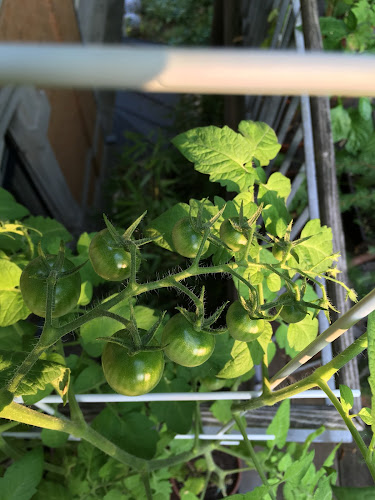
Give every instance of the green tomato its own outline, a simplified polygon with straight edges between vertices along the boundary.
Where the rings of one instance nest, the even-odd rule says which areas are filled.
[[[225,379],[221,379],[213,376],[208,376],[201,379],[201,387],[208,391],[216,391],[221,389],[225,386],[226,382],[226,380]]]
[[[188,258],[194,258],[197,254],[203,239],[202,235],[195,231],[191,225],[189,217],[187,217],[179,220],[174,226],[172,232],[172,240],[176,251],[181,255]],[[210,241],[206,240],[203,250],[203,255],[206,253],[209,247],[209,242]]]
[[[108,229],[103,229],[94,236],[90,244],[89,251],[89,258],[94,269],[97,274],[106,280],[113,281],[122,281],[130,277],[131,263],[131,254],[122,247],[120,248],[110,233]],[[137,259],[136,265],[138,270],[140,265],[140,259]]]
[[[230,219],[225,219],[222,223],[220,227],[220,237],[223,242],[232,250],[236,252],[244,248],[248,241],[246,237],[243,233],[236,230],[231,224]],[[238,224],[239,221],[239,217],[235,217],[231,219]]]
[[[214,351],[215,343],[215,336],[205,331],[196,331],[191,323],[180,313],[175,315],[168,321],[163,330],[161,342],[165,346],[164,351],[168,358],[178,364],[187,367],[194,367],[202,364],[207,361]]]
[[[120,345],[109,342],[107,342],[102,355],[102,368],[107,382],[114,391],[120,394],[128,396],[136,396],[145,394],[151,391],[159,382],[162,376],[164,369],[164,355],[162,350],[156,351],[142,351],[131,356],[126,349]],[[125,329],[114,334],[114,336],[129,340],[130,336],[129,332]],[[146,332],[139,331],[141,334]]]
[[[46,308],[46,301],[47,285],[46,280],[49,274],[49,272],[44,263],[42,257],[36,257],[26,266],[21,275],[20,282],[21,293],[24,301],[28,308],[35,314],[45,318]],[[64,277],[58,279],[56,285],[52,316],[55,318],[65,315],[77,305],[80,296],[81,288],[81,279],[79,273]],[[63,272],[72,270],[76,266],[65,257],[61,271]],[[58,257],[54,255],[46,255],[46,262],[51,269]]]
[[[235,301],[230,306],[226,315],[226,321],[229,333],[236,340],[247,342],[255,341],[263,332],[265,327],[265,321],[262,319],[255,320],[250,318],[248,314],[239,301]]]
[[[306,317],[307,311],[303,311],[298,308],[297,308],[296,304],[293,304],[289,305],[284,305],[281,309],[281,305],[278,309],[279,312],[281,310],[280,314],[280,317],[287,323],[297,323],[301,321]],[[289,296],[290,296],[287,291],[278,298],[281,298]]]

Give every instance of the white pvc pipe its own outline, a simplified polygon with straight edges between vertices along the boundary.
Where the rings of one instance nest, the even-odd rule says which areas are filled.
[[[76,395],[76,399],[78,403],[106,403],[127,402],[184,401],[206,401],[229,400],[245,400],[260,396],[262,391],[241,391],[237,392],[223,391],[221,392],[210,392],[206,393],[202,392],[178,393],[151,393],[140,396],[130,397],[117,394],[84,394]],[[322,390],[310,390],[291,396],[291,399],[324,399],[326,396]],[[62,397],[55,395],[45,397],[35,405],[43,409],[42,405],[49,403],[62,403]],[[360,397],[360,390],[353,390],[354,397]],[[22,398],[15,398],[15,402],[22,403]],[[334,390],[335,395],[340,396],[339,390]]]
[[[309,360],[326,346],[331,343],[344,333],[351,327],[360,320],[368,316],[371,312],[375,310],[375,288],[367,295],[353,306],[350,310],[345,313],[322,333],[308,346],[298,354],[273,377],[272,377],[270,386],[273,390],[284,380],[298,368]]]
[[[221,440],[225,437],[225,442],[219,444],[227,444],[234,445],[238,440],[243,440],[243,436],[239,434],[211,434],[199,434],[199,440]],[[41,439],[41,432],[5,432],[1,434],[4,437],[10,437],[22,439]],[[275,439],[275,435],[269,434],[247,434],[249,440],[254,441],[267,441]],[[193,439],[195,438],[194,434],[187,434],[183,435],[177,434],[174,439],[182,440]],[[73,441],[81,441],[81,439],[71,435],[70,434],[68,440]]]
[[[147,46],[138,47],[55,44],[18,44],[1,43],[0,48],[0,85],[13,84],[29,84],[46,87],[121,89],[129,89],[153,92],[204,93],[222,94],[299,95],[303,94],[318,95],[375,96],[375,55],[316,52],[301,54],[293,51],[201,48],[178,48]]]

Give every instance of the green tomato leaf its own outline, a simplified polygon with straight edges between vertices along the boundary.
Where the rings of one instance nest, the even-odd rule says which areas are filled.
[[[158,418],[159,422],[165,422],[169,431],[183,434],[189,432],[192,424],[192,420],[195,407],[195,403],[189,401],[187,402],[172,401],[168,402],[151,402],[150,407],[153,414]],[[191,387],[183,378],[176,378],[168,382],[165,377],[158,383],[157,390],[151,392],[164,392],[168,393],[181,392],[191,392]]]
[[[251,163],[253,155],[253,151],[248,139],[235,132],[227,126],[220,128],[213,126],[199,128],[193,129],[174,138],[172,142],[187,159],[195,164],[194,168],[198,171],[209,175],[212,182],[218,182],[229,191],[233,191],[237,192],[246,191],[254,184],[256,174]]]
[[[232,401],[228,400],[217,400],[211,405],[210,410],[211,412],[218,421],[224,424],[228,423],[232,418],[232,413],[231,411]]]
[[[372,118],[372,107],[370,99],[365,97],[360,97],[358,103],[358,110],[361,117],[365,120],[371,120]]]
[[[94,419],[92,424],[93,428],[102,434],[108,439],[126,451],[142,458],[150,459],[154,456],[158,439],[158,433],[155,428],[155,424],[148,418],[144,415],[139,413],[128,413],[121,419],[114,413],[110,409],[106,408]]]
[[[291,358],[295,357],[298,353],[297,351],[290,347],[289,343],[288,342],[288,326],[285,324],[283,324],[278,327],[276,331],[275,336],[277,343],[280,348],[285,349],[286,354],[290,356]]]
[[[61,239],[66,243],[72,240],[72,236],[61,223],[54,219],[40,216],[31,216],[23,221],[24,225],[37,230],[39,232],[33,231],[29,231],[29,234],[35,245],[40,241],[45,252],[51,254],[58,254]]]
[[[355,155],[364,147],[369,140],[374,131],[374,127],[372,119],[364,119],[360,114],[359,110],[355,109],[349,109],[348,111],[350,115],[351,121],[351,128],[348,137],[348,139],[345,145],[345,150],[354,155]]]
[[[268,180],[267,184],[263,184],[259,186],[258,201],[260,203],[264,203],[264,208],[262,212],[262,215],[266,229],[272,235],[279,237],[283,237],[291,220],[291,217],[286,207],[286,200],[290,193],[291,189],[290,180],[280,173],[277,172],[271,175]]]
[[[340,384],[339,388],[340,390],[340,400],[342,407],[343,405],[344,412],[348,414],[350,409],[353,407],[354,399],[353,394],[350,388],[344,384]]]
[[[333,142],[337,142],[348,138],[349,133],[351,128],[351,119],[349,113],[341,104],[331,109],[331,116],[332,128]]]
[[[266,433],[271,435],[275,435],[275,441],[267,441],[267,446],[271,448],[276,445],[280,450],[285,445],[287,436],[289,430],[290,422],[290,400],[288,399],[282,402],[279,407],[271,423],[268,427]]]
[[[236,340],[230,352],[231,358],[220,371],[216,376],[220,378],[230,379],[238,377],[245,374],[253,368],[254,364],[249,346],[246,342],[241,342]]]
[[[288,483],[289,487],[298,488],[301,482],[308,471],[311,465],[314,458],[314,451],[311,451],[300,459],[296,461],[294,461],[292,465],[286,471],[284,476],[284,480]]]
[[[263,122],[256,122],[248,120],[246,121],[241,121],[238,127],[239,131],[250,141],[250,148],[253,152],[253,156],[258,160],[261,166],[267,166],[271,160],[276,156],[282,146],[278,143],[276,134],[270,126]]]
[[[279,291],[282,285],[282,283],[281,279],[279,275],[275,273],[271,273],[273,274],[268,275],[266,280],[268,288],[271,292],[275,292]]]
[[[48,500],[71,500],[71,493],[69,489],[67,489],[65,485],[60,483],[54,482],[47,480],[42,480],[38,487],[37,493],[32,497],[32,500],[44,500],[48,497]]]
[[[39,359],[34,365],[21,382],[15,394],[16,396],[31,395],[36,394],[38,390],[42,390],[50,383],[55,381],[58,383],[64,381],[64,385],[61,390],[65,395],[67,391],[68,375],[71,371],[62,364],[47,360]],[[4,351],[0,350],[0,385],[5,384],[11,377],[14,372],[15,367],[20,365],[28,353]]]
[[[96,364],[92,364],[84,369],[79,374],[74,381],[74,392],[77,394],[82,394],[87,393],[92,390],[104,383],[105,379],[103,371],[100,365]]]
[[[0,221],[7,221],[20,219],[29,214],[29,212],[27,208],[23,206],[16,202],[12,194],[5,190],[4,188],[0,187]]]
[[[301,233],[301,239],[304,238],[309,237],[309,239],[296,246],[294,249],[299,258],[299,263],[295,263],[294,267],[297,267],[302,270],[312,272],[317,275],[326,271],[332,266],[333,261],[337,259],[337,256],[332,255],[332,230],[326,226],[321,226],[319,219],[313,219],[307,223]]]
[[[44,445],[47,446],[51,448],[56,448],[63,447],[67,442],[69,435],[69,434],[63,432],[47,429],[42,429],[41,434],[41,438]]]
[[[372,500],[375,496],[375,488],[374,486],[358,488],[352,487],[340,487],[333,485],[331,487],[336,499],[339,500]]]
[[[18,322],[20,320],[25,319],[29,316],[30,312],[23,300],[19,287],[19,283],[22,270],[14,263],[5,259],[0,259],[0,326],[3,327],[11,325]]]
[[[4,475],[0,480],[0,500],[11,500],[15,499],[20,500],[30,500],[36,492],[36,489],[42,478],[44,464],[43,449],[40,447],[32,450],[24,455],[7,468]]]
[[[371,414],[371,409],[367,407],[363,407],[358,414],[365,424],[371,426],[374,422],[373,423],[373,418]]]
[[[318,333],[318,319],[310,316],[306,315],[304,319],[298,323],[290,324],[288,327],[287,340],[290,347],[296,352],[300,352],[312,342],[316,337]]]

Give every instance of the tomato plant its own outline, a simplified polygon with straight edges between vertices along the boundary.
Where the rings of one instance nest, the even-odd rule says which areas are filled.
[[[298,306],[296,301],[289,305],[283,305],[281,309],[281,307],[277,308],[280,312],[280,317],[287,323],[297,323],[301,321],[306,317],[307,311],[301,309],[301,306]],[[280,299],[288,297],[293,297],[286,292],[280,296]]]
[[[239,301],[235,301],[229,306],[226,316],[226,321],[229,333],[236,340],[246,342],[250,342],[258,338],[263,333],[265,326],[265,321],[262,319],[255,320],[250,318],[248,313],[244,308]]]
[[[186,217],[181,219],[177,221],[173,228],[172,233],[172,238],[174,246],[177,252],[181,255],[188,258],[194,258],[197,254],[203,239],[202,235],[196,231],[194,229],[191,225],[190,218]],[[206,241],[203,250],[203,254],[206,253],[209,247],[209,241]]]
[[[220,237],[225,244],[232,250],[236,252],[240,250],[245,247],[248,241],[244,233],[241,232],[234,228],[231,222],[231,220],[238,224],[239,222],[239,217],[235,217],[231,219],[225,219],[222,223],[220,227]]]
[[[55,438],[50,432],[63,431],[63,440],[70,434],[85,440],[77,456],[86,457],[88,443],[121,464],[134,498],[151,498],[152,488],[167,498],[170,492],[168,480],[162,489],[155,482],[157,469],[171,471],[186,460],[186,453],[175,453],[178,445],[171,443],[171,435],[195,432],[194,444],[188,446],[188,455],[194,460],[203,455],[211,465],[210,473],[222,479],[224,474],[214,467],[211,452],[215,445],[199,442],[202,425],[199,404],[173,401],[172,393],[212,390],[222,387],[235,391],[253,372],[254,364],[262,364],[264,392],[258,397],[234,402],[230,408],[216,401],[210,408],[213,415],[225,415],[225,423],[233,417],[244,438],[247,432],[239,415],[242,411],[282,402],[271,430],[276,436],[276,442],[284,446],[287,433],[288,397],[317,386],[323,390],[345,418],[348,426],[352,425],[349,413],[353,399],[345,387],[338,401],[325,382],[338,369],[365,349],[372,334],[361,336],[332,362],[289,387],[277,388],[278,382],[290,374],[291,364],[284,367],[270,380],[267,368],[274,353],[270,326],[264,318],[277,319],[276,308],[285,322],[292,323],[305,318],[307,308],[329,311],[330,305],[323,284],[328,280],[338,283],[330,230],[316,219],[305,225],[298,240],[289,241],[291,222],[286,201],[291,184],[280,172],[273,173],[268,180],[261,170],[277,153],[279,146],[272,130],[266,125],[248,121],[240,124],[238,134],[227,127],[203,127],[177,137],[174,141],[186,157],[195,161],[197,170],[203,171],[224,187],[238,192],[232,199],[190,200],[188,205],[178,203],[147,224],[145,238],[132,237],[145,214],[137,218],[121,236],[105,217],[107,228],[94,237],[87,252],[89,237],[84,236],[71,258],[88,283],[100,284],[99,275],[109,280],[132,278],[99,301],[86,310],[82,307],[61,321],[51,320],[51,315],[62,314],[58,307],[58,287],[75,281],[74,293],[65,294],[69,310],[76,304],[80,291],[78,273],[58,278],[54,306],[45,297],[46,278],[56,257],[50,255],[51,264],[37,259],[28,264],[21,279],[22,295],[18,289],[23,264],[33,258],[35,245],[26,223],[8,220],[16,205],[0,224],[0,232],[13,232],[17,236],[0,254],[0,325],[2,332],[0,355],[0,378],[4,383],[0,391],[0,418],[46,428],[43,439]],[[292,366],[300,365],[331,339],[332,328],[318,336],[318,320],[298,325],[283,325],[275,339],[286,354],[295,356]],[[138,400],[115,407],[110,404],[94,418],[93,426],[87,424],[74,393],[97,393],[106,380],[114,391],[129,396],[145,395],[159,385],[162,396],[149,396],[147,406]],[[165,251],[165,262],[176,261],[167,252],[177,252],[196,261],[164,273],[134,273],[142,253],[147,258],[154,243]],[[219,322],[226,305],[225,299],[209,314],[212,287],[207,288],[208,277],[216,278],[217,291],[227,290],[227,280],[231,279],[239,298],[229,308],[226,315],[227,329]],[[161,303],[155,310],[149,307],[148,296],[165,290],[189,303],[167,321],[156,344],[165,314],[173,308]],[[49,415],[31,407],[49,392],[56,391],[65,404],[69,398],[70,418]],[[26,320],[30,312],[25,303],[37,300],[40,287],[45,291],[40,309],[48,307],[42,333]],[[288,480],[288,475],[278,470],[277,482],[265,482],[258,494],[276,498]],[[358,432],[352,432],[375,479],[375,466]],[[270,249],[277,244],[292,257],[275,262]],[[248,237],[245,248],[237,254],[227,251],[228,243],[237,249],[239,235]],[[362,409],[357,417],[373,424],[370,409]],[[45,238],[43,243],[52,254],[60,244]],[[60,339],[72,333],[79,335],[80,339],[60,344]],[[80,265],[87,260],[88,253],[97,274]],[[202,264],[199,248],[207,256],[209,245],[211,260]],[[72,346],[75,353],[65,362],[62,353]],[[118,463],[110,482],[127,492],[117,482]],[[9,198],[2,204],[0,188],[0,212],[9,206]],[[241,455],[247,451],[252,464],[253,450],[244,446]],[[218,231],[224,212],[231,219],[224,224]],[[39,262],[42,280],[32,267]],[[69,236],[59,227],[62,240],[69,241]],[[350,297],[355,300],[354,292],[341,283]],[[170,359],[164,377],[164,355]],[[21,396],[27,408],[11,398]],[[287,289],[289,294],[277,297],[280,289]],[[107,345],[99,344],[104,333]],[[90,304],[89,292],[83,303]],[[321,297],[313,291],[320,286]],[[233,232],[240,224],[244,231]],[[97,362],[102,352],[102,368]],[[257,176],[249,165],[256,165]],[[109,465],[103,473],[108,479]],[[25,354],[28,344],[34,347]],[[374,323],[367,331],[374,332]],[[280,257],[278,247],[273,253]]]
[[[102,353],[102,365],[104,374],[108,383],[117,393],[129,396],[136,396],[148,393],[158,384],[162,376],[164,368],[164,356],[162,350],[152,351],[141,351],[131,355],[125,347],[108,341]],[[114,336],[128,340],[130,334],[128,330],[124,329],[114,334]],[[146,332],[140,331],[141,334]]]
[[[205,331],[197,331],[189,321],[179,312],[171,318],[164,327],[162,334],[162,344],[165,346],[164,351],[168,358],[180,365],[188,367],[194,367],[202,364],[209,359],[213,352],[215,345],[215,336]]]
[[[89,258],[94,269],[97,274],[106,280],[113,281],[121,281],[130,278],[131,254],[116,242],[110,233],[108,229],[103,229],[95,235],[90,244],[89,251]],[[137,268],[139,268],[140,262],[137,258]]]
[[[46,311],[46,299],[47,285],[46,280],[49,274],[49,268],[52,268],[56,260],[57,256],[51,255],[46,255],[45,258],[40,256],[34,259],[26,266],[21,275],[20,282],[20,287],[23,299],[29,309],[38,316],[45,317]],[[56,318],[66,314],[73,309],[76,305],[80,296],[81,288],[81,279],[79,274],[76,273],[68,276],[59,278],[56,283],[54,301],[52,316]],[[75,266],[71,261],[65,258],[60,272],[71,271]]]

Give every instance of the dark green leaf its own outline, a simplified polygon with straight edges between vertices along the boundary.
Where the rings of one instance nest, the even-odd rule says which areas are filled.
[[[38,485],[42,478],[43,468],[43,452],[42,448],[37,448],[27,453],[9,467],[8,467],[4,475],[0,480],[0,500],[30,500],[34,494]]]
[[[375,497],[375,487],[365,487],[361,488],[349,487],[344,487],[332,486],[332,490],[335,496],[336,500],[373,500]]]
[[[150,403],[152,413],[155,414],[159,421],[167,424],[168,429],[174,432],[183,434],[188,433],[192,425],[192,421],[195,404],[194,402],[185,402],[172,401],[168,402],[154,402]],[[152,392],[164,392],[168,393],[181,392],[191,392],[191,386],[183,379],[178,378],[168,381],[164,378],[158,383],[157,390]]]
[[[158,440],[158,433],[154,427],[154,423],[143,414],[133,413],[128,413],[122,418],[116,415],[109,409],[104,409],[93,421],[93,427],[114,443],[122,448],[126,451],[142,458],[150,459],[154,456],[156,449],[156,444]]]
[[[41,436],[42,441],[44,445],[53,448],[63,447],[66,443],[68,439],[69,435],[69,434],[63,432],[47,429],[42,429]]]
[[[4,188],[0,187],[0,220],[5,221],[20,219],[27,215],[29,212],[27,208],[17,203],[12,195],[7,191]]]

